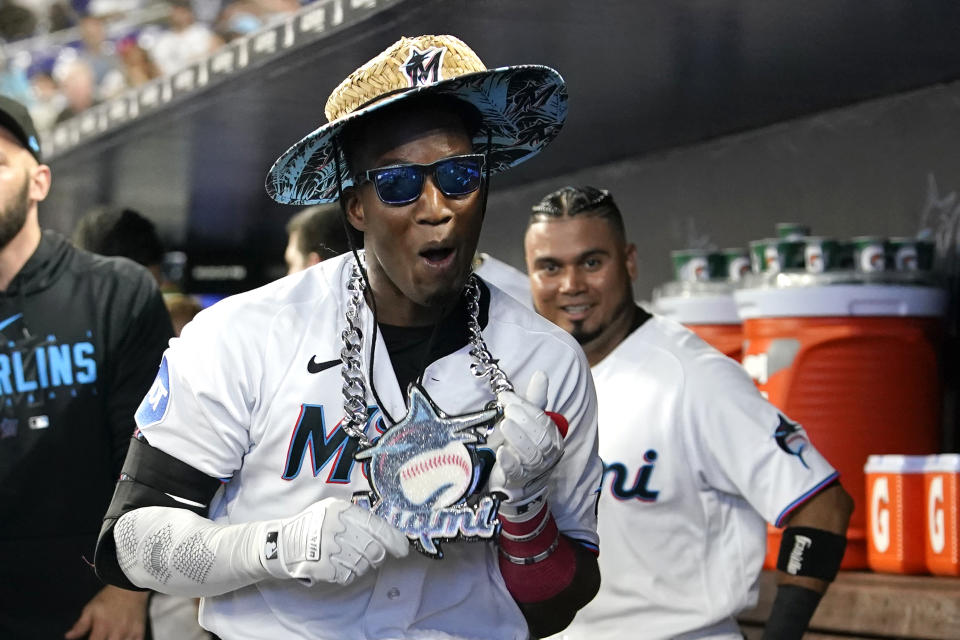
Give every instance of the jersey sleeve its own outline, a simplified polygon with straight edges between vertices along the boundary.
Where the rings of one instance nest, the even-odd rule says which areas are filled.
[[[261,387],[264,372],[262,346],[255,339],[256,329],[249,326],[249,318],[234,318],[228,300],[198,314],[184,329],[180,338],[173,339],[163,356],[157,376],[136,412],[137,428],[151,445],[212,477],[229,479],[241,465],[243,456],[249,448],[252,417],[263,395]]]
[[[592,377],[584,356],[578,351],[568,359],[566,366],[549,371],[549,384],[556,387],[556,394],[551,392],[547,411],[552,413],[564,436],[564,453],[552,474],[549,501],[551,511],[562,533],[595,550],[598,544],[597,525],[597,505],[603,468],[598,452],[597,419],[597,399]]]
[[[836,471],[813,446],[804,428],[790,419],[760,395],[753,383],[739,365],[716,354],[698,362],[695,369],[688,368],[683,397],[685,435],[702,479],[711,488],[745,498],[764,519],[780,527],[791,511],[838,478]]]

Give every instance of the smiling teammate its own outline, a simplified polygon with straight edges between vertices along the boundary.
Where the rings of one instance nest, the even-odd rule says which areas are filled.
[[[156,382],[136,414],[141,437],[134,441],[98,546],[97,572],[116,584],[205,597],[200,622],[223,638],[526,638],[560,631],[598,589],[594,503],[603,468],[596,453],[596,401],[585,357],[570,336],[470,273],[483,218],[489,177],[535,155],[558,133],[566,114],[566,88],[556,71],[538,65],[487,70],[468,46],[450,36],[425,36],[399,41],[344,80],[326,103],[328,122],[283,153],[268,175],[267,191],[277,201],[301,206],[339,200],[351,225],[363,232],[365,252],[336,257],[260,289],[228,299],[197,316],[167,351]],[[487,517],[499,498],[500,533]],[[487,440],[484,431],[500,410],[504,416]],[[471,542],[449,542],[456,536],[477,538]]]
[[[633,302],[632,282],[636,274],[635,247],[627,242],[621,214],[609,193],[590,187],[566,187],[546,196],[533,210],[524,243],[534,303],[540,313],[572,334],[584,348],[598,389],[600,450],[605,466],[599,510],[599,530],[604,547],[601,563],[602,586],[597,598],[581,611],[563,637],[571,639],[741,638],[734,614],[756,603],[756,583],[765,550],[765,521],[786,527],[778,563],[780,584],[764,637],[773,640],[800,639],[825,589],[836,573],[843,554],[852,501],[837,482],[837,473],[808,442],[804,430],[762,398],[742,368],[680,325],[645,311]]]

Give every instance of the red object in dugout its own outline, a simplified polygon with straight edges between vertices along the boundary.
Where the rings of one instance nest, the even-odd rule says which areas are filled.
[[[848,528],[848,546],[841,568],[858,569],[867,568],[865,485],[863,467],[869,454],[929,454],[938,450],[940,419],[940,385],[937,362],[941,331],[942,292],[920,287],[858,286],[846,287],[812,287],[804,291],[771,290],[770,297],[781,296],[772,304],[747,292],[738,292],[738,305],[744,317],[744,365],[765,397],[805,428],[813,444],[840,473],[840,480],[857,505]],[[775,568],[780,541],[780,531],[769,526],[765,568]],[[815,298],[829,288],[826,303]],[[827,311],[850,309],[850,315]],[[882,305],[891,300],[892,311]]]
[[[929,458],[924,470],[923,513],[925,524],[924,546],[926,566],[933,575],[960,576],[960,454],[945,454]]]
[[[866,481],[867,527],[867,555],[869,568],[879,572],[905,574],[926,573],[924,542],[925,520],[923,513],[924,464],[927,457],[916,456],[884,455],[869,457],[864,469]]]

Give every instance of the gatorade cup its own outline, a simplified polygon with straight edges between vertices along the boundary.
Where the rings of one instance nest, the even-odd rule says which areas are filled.
[[[805,269],[805,259],[804,252],[805,242],[801,239],[782,239],[772,238],[750,242],[750,253],[752,269],[757,273],[778,273],[784,271],[801,271]]]
[[[766,249],[768,245],[777,243],[775,239],[766,238],[749,242],[750,263],[752,271],[757,274],[766,272],[767,261],[766,256]]]
[[[709,258],[711,253],[705,250],[689,249],[671,251],[671,258],[673,263],[675,280],[681,282],[693,282],[706,281],[711,278],[711,272]]]
[[[727,248],[721,252],[726,263],[726,269],[725,278],[732,282],[739,282],[745,274],[751,271],[751,261],[749,252],[745,249],[741,248]]]
[[[838,268],[841,270],[854,270],[854,243],[851,241],[840,240],[837,247],[838,255]]]
[[[925,529],[924,504],[923,497],[925,456],[870,455],[864,468],[866,477],[867,521],[867,560],[870,568],[879,572],[906,574],[926,573],[926,559],[923,541]]]
[[[889,244],[895,270],[900,272],[931,271],[933,264],[934,247],[932,242],[911,238],[891,238]]]
[[[887,239],[879,236],[860,236],[852,239],[854,247],[854,266],[857,271],[867,273],[886,271],[893,266],[890,258],[891,248]]]
[[[957,510],[960,505],[960,454],[942,454],[935,456],[928,456],[924,471],[924,505],[926,529],[925,542],[926,568],[935,575],[960,576],[960,515]]]
[[[768,264],[768,271],[802,271],[806,269],[805,260],[805,252],[806,242],[800,238],[794,239],[779,239],[772,247],[768,245],[767,251],[768,255],[775,252],[776,258],[776,269],[772,264]]]
[[[823,273],[841,269],[841,253],[839,243],[833,239],[817,237],[806,237],[804,251],[805,270],[809,273]]]

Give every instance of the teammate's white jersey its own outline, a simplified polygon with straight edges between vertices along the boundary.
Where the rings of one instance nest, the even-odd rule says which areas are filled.
[[[491,283],[528,307],[533,308],[532,295],[529,280],[526,274],[512,266],[486,253],[481,253],[480,257],[482,261],[480,266],[476,268],[475,273],[487,282]]]
[[[352,458],[357,446],[338,426],[344,414],[339,357],[352,255],[335,258],[266,286],[225,300],[198,315],[167,350],[158,381],[141,408],[138,423],[150,444],[225,482],[210,511],[217,523],[235,523],[287,517],[330,495],[349,500],[354,492],[370,490],[361,468]],[[388,558],[379,570],[366,574],[348,586],[321,583],[308,589],[295,580],[267,580],[222,596],[204,599],[200,623],[223,638],[316,638],[338,640],[361,638],[527,638],[527,624],[500,577],[496,546],[491,542],[443,543],[444,558],[436,561],[413,551],[405,559]],[[550,378],[548,409],[564,415],[569,422],[564,455],[553,474],[549,503],[561,531],[588,544],[597,544],[595,502],[603,466],[597,454],[595,394],[586,359],[568,335],[492,286],[487,323],[483,333],[489,349],[518,389],[524,389],[535,370],[545,370]],[[451,416],[481,409],[494,398],[487,381],[472,376],[467,346],[427,366],[422,384],[440,408]],[[405,404],[383,341],[378,338],[373,378],[379,396],[396,420],[405,415]],[[365,306],[362,312],[364,373],[371,358],[372,315]],[[378,411],[367,425],[367,436],[375,436]]]
[[[779,524],[790,511],[834,479],[837,473],[809,443],[802,428],[788,421],[760,395],[742,368],[674,321],[654,315],[592,369],[599,398],[600,451],[605,468],[599,510],[601,586],[598,596],[578,613],[572,626],[557,638],[589,639],[740,638],[732,615],[756,603],[756,585],[765,549],[765,521]]]

